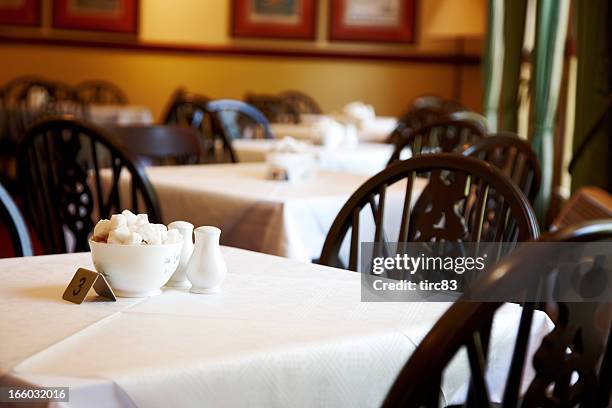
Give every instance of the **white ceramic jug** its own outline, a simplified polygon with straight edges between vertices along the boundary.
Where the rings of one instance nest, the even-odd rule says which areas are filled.
[[[189,288],[191,285],[186,275],[186,268],[190,259],[194,249],[193,236],[193,232],[194,228],[193,224],[183,221],[176,221],[168,224],[168,229],[177,229],[183,238],[183,245],[178,267],[166,284],[167,287],[184,288]]]
[[[192,284],[190,291],[194,293],[207,294],[218,293],[227,273],[227,267],[221,252],[219,242],[221,231],[219,228],[208,226],[203,226],[195,229],[195,248],[186,269],[186,273],[188,278]]]

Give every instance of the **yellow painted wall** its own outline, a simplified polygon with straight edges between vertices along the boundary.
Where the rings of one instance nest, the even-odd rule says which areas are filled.
[[[413,98],[421,94],[430,93],[451,97],[454,66],[447,65],[368,61],[189,55],[183,54],[84,48],[0,44],[0,84],[22,74],[39,74],[54,79],[73,83],[92,78],[104,78],[115,83],[125,90],[132,103],[148,105],[158,117],[171,92],[179,85],[214,98],[224,97],[242,98],[247,91],[260,92],[276,92],[287,89],[298,89],[313,95],[325,111],[337,110],[349,101],[360,100],[373,104],[380,114],[398,115]],[[141,0],[141,41],[206,44],[224,44],[233,43],[262,45],[261,41],[234,40],[228,36],[229,0]],[[477,66],[463,69],[463,102],[473,109],[480,109],[480,75]],[[415,46],[385,47],[385,51],[412,53],[422,53],[453,51],[454,43],[428,40],[421,28],[418,35],[419,41]],[[315,47],[325,49],[373,50],[376,45],[327,43],[324,39],[326,24],[320,24],[318,40]],[[302,42],[281,42],[286,47],[302,48],[314,45]],[[430,10],[425,6],[419,8],[421,27]],[[321,3],[320,12],[325,21],[326,2]],[[265,43],[275,45],[279,42]]]

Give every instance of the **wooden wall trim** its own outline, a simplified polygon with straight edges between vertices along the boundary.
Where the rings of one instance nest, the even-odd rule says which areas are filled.
[[[155,42],[134,42],[98,41],[78,39],[52,38],[47,37],[33,38],[15,37],[7,35],[0,35],[0,44],[23,45],[36,45],[66,47],[95,48],[100,48],[141,52],[165,53],[210,56],[263,57],[344,60],[356,60],[428,64],[465,65],[479,65],[481,56],[475,55],[464,55],[448,53],[406,55],[385,53],[370,53],[350,51],[330,50],[313,50],[245,47],[240,45],[190,45]]]

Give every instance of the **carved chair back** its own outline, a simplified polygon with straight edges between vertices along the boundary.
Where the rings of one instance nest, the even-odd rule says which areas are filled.
[[[162,218],[157,198],[141,164],[111,136],[101,129],[70,118],[49,118],[38,123],[29,129],[19,151],[18,159],[21,184],[28,187],[24,192],[29,217],[40,238],[46,253],[60,253],[89,250],[88,239],[98,218],[106,218],[127,208],[135,212],[147,212],[151,222],[161,222]]]
[[[534,212],[522,192],[506,177],[496,169],[479,160],[458,155],[442,153],[418,156],[411,159],[394,163],[364,183],[349,199],[337,216],[327,236],[320,259],[321,264],[358,271],[359,242],[389,243],[389,236],[397,236],[396,242],[500,242],[511,243],[537,238],[539,231]],[[374,226],[373,235],[368,235],[368,231],[360,231],[360,224]],[[349,242],[348,255],[343,254],[345,239]],[[385,213],[391,214],[385,219]],[[363,217],[371,213],[371,217]]]
[[[532,302],[524,304],[517,330],[517,338],[507,376],[502,401],[495,401],[502,407],[609,407],[612,384],[612,345],[610,339],[611,315],[608,303],[584,302],[555,302],[558,312],[554,328],[543,340],[530,362],[526,359],[535,307]],[[439,407],[441,384],[445,369],[460,351],[466,350],[471,374],[470,386],[463,407],[492,407],[486,379],[489,343],[493,318],[503,303],[498,301],[482,302],[457,301],[438,321],[423,340],[400,372],[383,403],[383,407]],[[482,296],[511,288],[518,293],[529,291],[526,282],[534,283],[529,275],[538,272],[542,282],[554,280],[558,265],[552,261],[559,255],[553,247],[532,245],[519,248],[508,257],[487,271],[476,284],[476,290]],[[544,242],[591,242],[612,240],[612,223],[609,219],[578,225],[542,236],[540,240]],[[530,384],[523,384],[523,374],[527,364],[531,364],[536,373]]]
[[[539,161],[529,143],[521,139],[517,135],[510,133],[501,133],[488,136],[467,147],[463,152],[464,155],[476,157],[489,163],[497,167],[514,182],[516,183],[533,205],[539,190],[541,178]]]
[[[469,145],[486,136],[486,129],[474,122],[469,120],[459,120],[445,119],[408,132],[406,136],[396,144],[395,149],[388,163],[403,159],[403,154],[406,150],[413,157],[418,155],[442,152],[448,153],[455,152],[459,152]]]

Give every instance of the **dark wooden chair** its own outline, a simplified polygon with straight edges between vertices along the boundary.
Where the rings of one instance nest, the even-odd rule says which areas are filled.
[[[231,141],[235,139],[272,139],[273,136],[270,130],[269,123],[265,116],[256,108],[246,103],[237,100],[225,99],[208,102],[208,107],[209,111],[213,112],[218,123],[227,140]]]
[[[541,178],[539,161],[532,149],[529,143],[521,139],[517,135],[510,133],[498,133],[484,138],[465,148],[463,154],[469,156],[476,157],[489,163],[497,167],[514,182],[516,183],[533,205],[539,190]]]
[[[299,112],[294,105],[289,103],[281,96],[265,94],[258,94],[248,93],[245,98],[245,102],[260,111],[266,118],[269,122],[278,123],[299,123]]]
[[[134,156],[138,157],[143,164],[154,165],[198,164],[203,156],[197,131],[192,128],[176,126],[156,125],[148,126],[135,125],[131,126],[120,126],[106,127],[111,135],[129,152]]]
[[[487,136],[486,129],[473,121],[445,119],[434,123],[429,124],[417,129],[413,129],[406,133],[403,137],[396,145],[393,153],[388,163],[400,160],[404,151],[408,149],[412,157],[423,154],[443,152],[447,153],[456,152],[460,152],[468,146]]]
[[[394,163],[367,181],[351,196],[334,221],[327,236],[320,258],[321,264],[357,271],[360,242],[389,243],[385,227],[385,211],[389,206],[389,197],[393,196],[396,201],[395,207],[402,208],[401,214],[395,214],[391,224],[398,227],[397,242],[499,242],[510,243],[537,238],[539,231],[534,212],[523,193],[505,176],[498,170],[479,160],[459,155],[443,153],[417,156],[411,159]],[[369,212],[376,228],[373,236],[360,237],[360,223],[364,222],[362,211]],[[341,253],[341,247],[347,238],[350,244],[347,263]],[[419,195],[414,193],[415,183],[427,183]],[[416,177],[427,177],[426,181]],[[398,189],[391,189],[396,184]]]
[[[593,302],[554,302],[559,313],[553,330],[544,339],[533,357],[532,363],[536,377],[527,385],[525,394],[521,394],[523,370],[527,363],[527,350],[534,311],[534,303],[526,303],[522,309],[514,350],[507,350],[513,355],[507,376],[503,400],[492,404],[485,379],[488,344],[491,332],[491,324],[502,303],[498,301],[482,302],[457,301],[436,323],[411,356],[399,374],[383,403],[383,407],[440,407],[441,381],[446,368],[459,351],[466,350],[469,363],[471,378],[469,391],[463,406],[476,407],[609,407],[612,384],[612,343],[610,337],[610,322],[609,304]],[[555,283],[557,266],[551,259],[558,259],[558,249],[545,245],[526,245],[483,274],[476,283],[472,295],[490,298],[489,294],[511,291],[519,295],[534,288],[533,275],[536,270],[542,282]],[[582,224],[542,236],[541,242],[591,242],[612,240],[612,220]]]
[[[201,95],[185,92],[184,90],[179,89],[174,94],[167,108],[163,118],[163,124],[184,127],[195,129],[198,133],[202,152],[200,163],[210,163],[237,162],[237,156],[228,137],[221,124],[218,117],[209,110],[209,99]]]
[[[145,173],[143,166],[110,135],[104,130],[77,120],[65,118],[48,118],[36,124],[28,130],[18,156],[21,185],[29,187],[23,192],[30,219],[38,234],[46,253],[59,253],[89,250],[88,238],[98,218],[105,218],[126,208],[136,212],[147,212],[151,222],[162,222],[162,217],[156,194]]]
[[[118,105],[124,105],[128,104],[128,99],[124,92],[116,85],[110,82],[102,80],[89,80],[79,83],[74,88],[75,98],[82,103],[87,104]]]
[[[486,118],[482,115],[476,112],[471,111],[467,110],[458,110],[448,114],[448,118],[452,120],[461,120],[472,121],[484,129],[488,131],[488,122]]]
[[[4,226],[8,231],[12,244],[14,256],[32,256],[33,254],[31,242],[27,227],[23,219],[19,210],[5,188],[0,183],[0,226]]]
[[[280,96],[286,104],[293,107],[293,110],[299,114],[322,114],[322,110],[316,101],[310,96],[300,91],[292,90],[288,90],[281,93]]]

